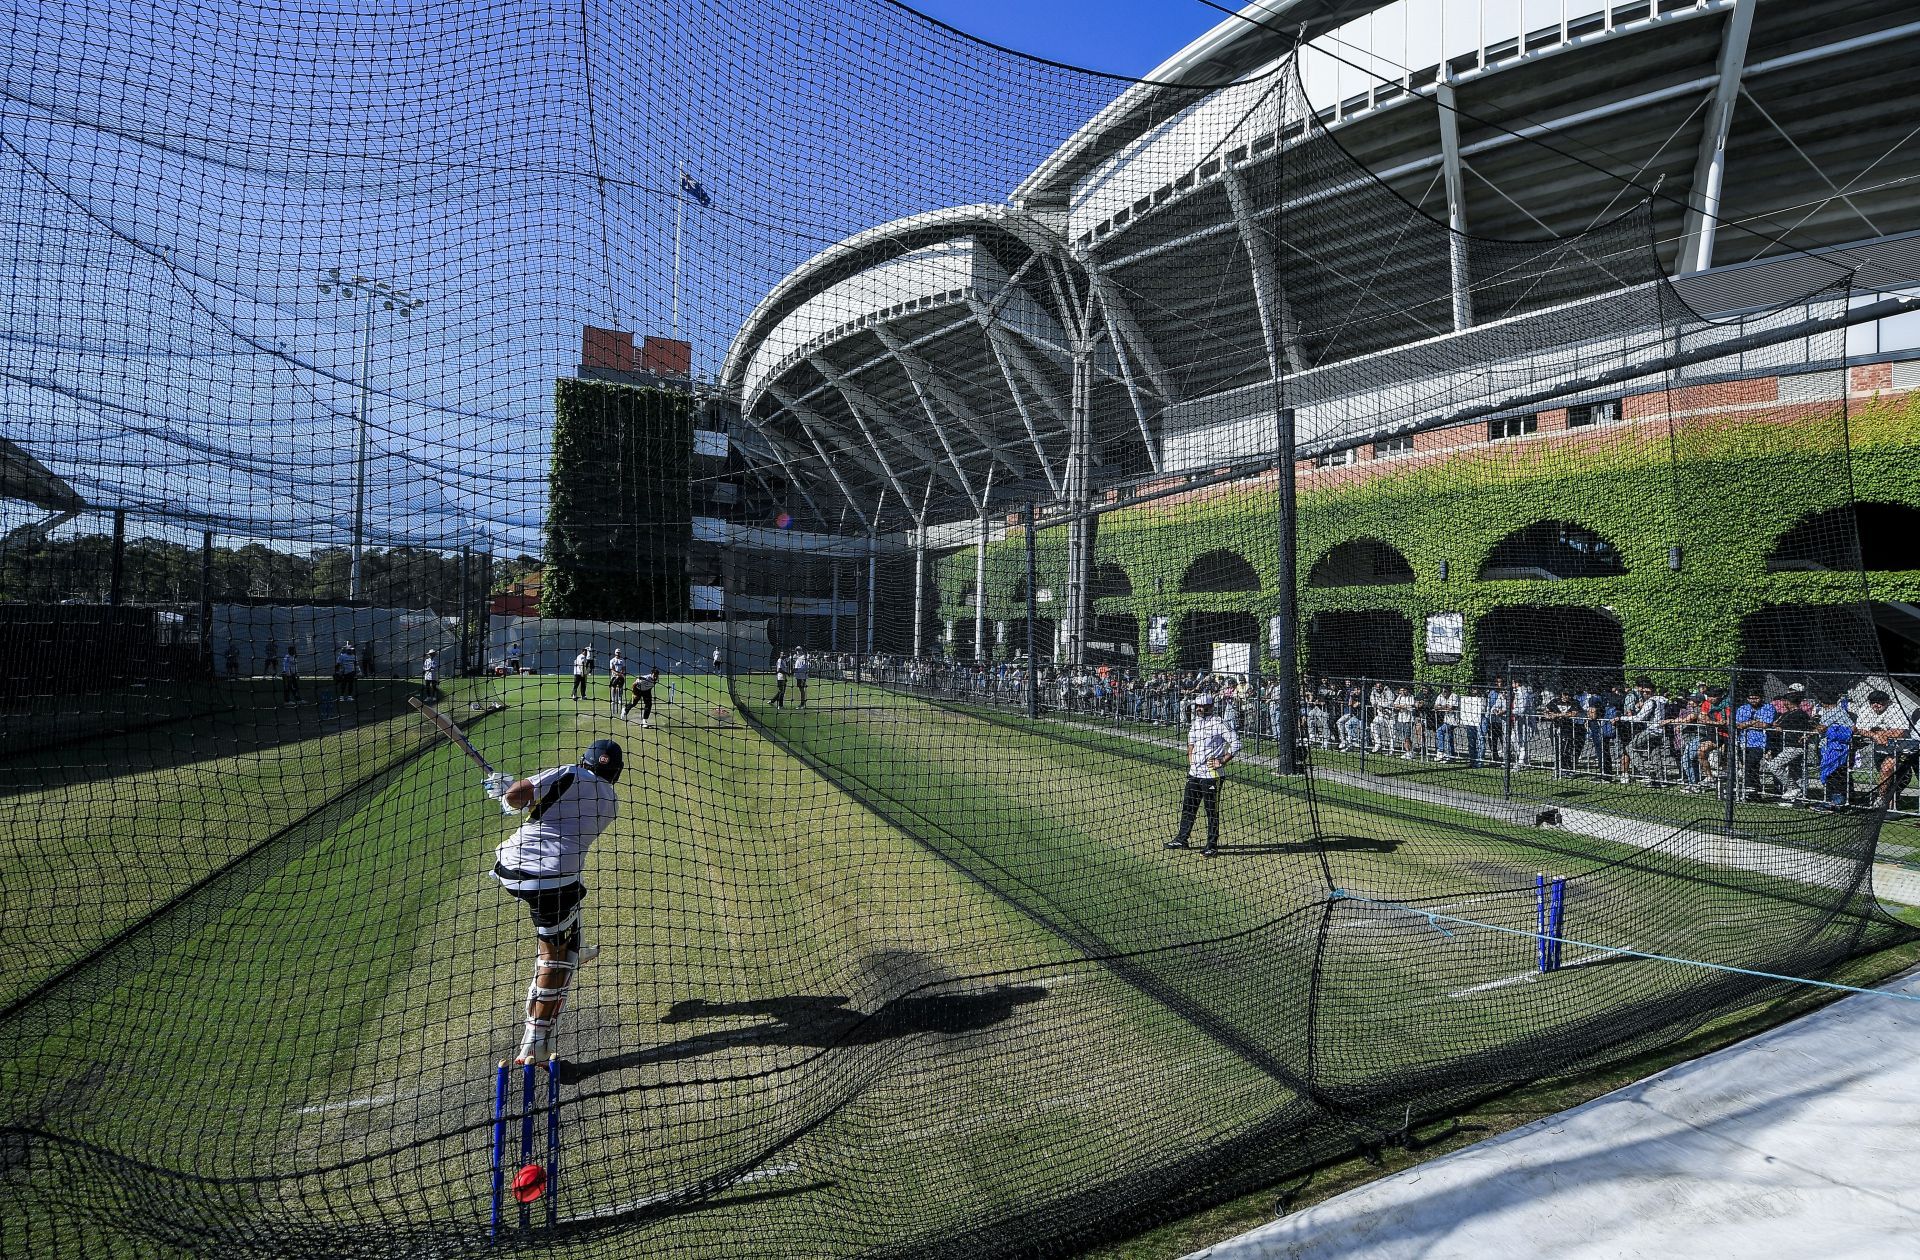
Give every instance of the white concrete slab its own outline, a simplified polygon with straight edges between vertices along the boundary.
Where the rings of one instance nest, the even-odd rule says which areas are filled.
[[[1326,1260],[1618,1258],[1768,1257],[1916,1257],[1920,1247],[1920,1002],[1858,995],[1740,1044],[1671,1069],[1576,1108],[1371,1183],[1195,1254],[1192,1260]],[[1920,976],[1908,975],[1882,991],[1920,996]]]

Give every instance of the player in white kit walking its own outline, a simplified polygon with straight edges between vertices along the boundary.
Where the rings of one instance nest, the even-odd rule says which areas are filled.
[[[614,789],[623,767],[623,751],[615,740],[593,741],[576,765],[553,768],[515,782],[503,773],[488,777],[487,794],[513,810],[527,810],[526,820],[497,848],[494,876],[510,894],[527,904],[537,933],[537,958],[527,1000],[524,1033],[516,1061],[524,1063],[547,1058],[553,1051],[554,1031],[575,971],[598,955],[599,949],[586,943],[581,923],[581,909],[587,891],[582,875],[589,846],[618,816],[618,799]]]

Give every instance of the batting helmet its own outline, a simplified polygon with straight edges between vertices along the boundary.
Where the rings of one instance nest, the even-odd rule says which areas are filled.
[[[610,783],[616,783],[623,768],[624,757],[622,748],[615,740],[603,739],[591,743],[581,757],[580,764],[593,771],[596,776]]]

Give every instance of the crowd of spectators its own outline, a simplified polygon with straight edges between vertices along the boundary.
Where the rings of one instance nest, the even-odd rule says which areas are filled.
[[[1908,698],[1856,680],[1740,686],[1706,680],[1680,687],[1645,676],[1607,686],[1549,687],[1532,678],[1499,678],[1470,687],[1323,676],[1306,680],[1294,710],[1296,739],[1325,751],[1471,768],[1503,766],[1565,778],[1580,777],[1791,806],[1826,808],[1876,802],[1897,808],[1920,760],[1920,713]],[[1288,722],[1286,701],[1275,681],[1203,671],[1140,671],[1109,666],[1066,668],[1044,663],[1036,668],[1040,707],[1061,713],[1180,728],[1190,724],[1195,696],[1214,696],[1219,714],[1243,736],[1270,737]],[[967,701],[1026,706],[1029,671],[1024,660],[985,665],[934,658],[844,656],[827,658],[835,671]]]

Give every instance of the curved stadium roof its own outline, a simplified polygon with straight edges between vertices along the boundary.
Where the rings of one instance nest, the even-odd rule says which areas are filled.
[[[1383,43],[1379,29],[1434,5],[1268,1],[1216,26],[1088,121],[999,205],[960,206],[874,227],[827,249],[783,279],[742,328],[728,355],[722,383],[740,391],[743,415],[791,474],[845,498],[862,518],[963,520],[1023,499],[1062,495],[1075,382],[1067,348],[1076,330],[1099,343],[1087,381],[1092,482],[1105,486],[1218,464],[1203,431],[1223,413],[1219,401],[1268,379],[1255,280],[1246,267],[1183,284],[1245,226],[1239,219],[1285,211],[1299,240],[1340,237],[1345,263],[1390,283],[1448,271],[1447,248],[1343,220],[1349,187],[1337,180],[1277,208],[1248,195],[1262,168],[1302,135],[1304,118],[1275,99],[1270,69],[1302,32],[1309,41],[1301,67],[1315,120],[1410,206],[1479,238],[1522,241],[1580,234],[1658,190],[1650,205],[1655,251],[1700,310],[1730,312],[1819,287],[1802,250],[1822,250],[1868,291],[1920,284],[1920,214],[1904,184],[1920,172],[1920,152],[1908,135],[1920,98],[1909,69],[1920,49],[1920,20],[1898,0],[1680,0],[1559,6],[1565,17],[1534,29],[1442,31],[1438,40],[1403,38],[1415,64],[1384,80],[1351,72]],[[1458,330],[1477,313],[1434,309],[1368,322],[1298,346],[1291,371],[1308,372]],[[1717,179],[1719,222],[1699,212]]]

